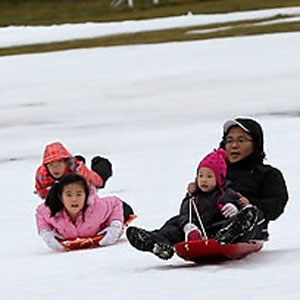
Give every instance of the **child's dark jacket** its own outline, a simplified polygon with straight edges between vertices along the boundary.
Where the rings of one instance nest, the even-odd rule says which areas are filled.
[[[240,197],[240,195],[232,189],[226,186],[223,186],[224,194],[221,191],[219,187],[218,187],[211,192],[205,193],[200,190],[195,193],[193,198],[197,208],[203,224],[206,229],[213,224],[225,220],[225,218],[221,212],[221,208],[227,203],[231,203],[235,205],[239,210],[241,207],[238,201]],[[179,222],[182,227],[190,221],[189,216],[190,197],[188,194],[183,200],[180,209]],[[192,223],[196,225],[201,228],[196,214],[194,208],[192,208]]]

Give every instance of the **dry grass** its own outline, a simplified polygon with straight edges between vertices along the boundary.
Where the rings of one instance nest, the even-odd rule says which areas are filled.
[[[300,21],[296,22],[283,22],[284,17],[279,17],[256,20],[224,23],[206,26],[197,26],[147,32],[143,32],[132,34],[127,34],[108,36],[100,38],[90,39],[83,39],[64,42],[46,44],[32,45],[0,49],[0,56],[30,53],[36,53],[54,51],[59,51],[71,49],[102,47],[127,45],[144,44],[158,43],[188,41],[230,37],[255,35],[262,34],[266,34],[282,32],[291,32],[300,31]],[[263,21],[278,20],[279,23],[267,25],[261,24]],[[205,32],[200,32],[208,29],[213,29],[213,31]]]
[[[15,24],[16,25],[25,24],[34,25],[83,22],[92,21],[114,21],[128,19],[140,19],[176,15],[181,15],[188,12],[196,13],[209,13],[250,10],[255,9],[296,6],[300,4],[300,0],[230,0],[171,0],[160,0],[160,6],[153,6],[151,0],[136,1],[137,5],[133,10],[124,5],[116,9],[110,7],[110,0],[0,0],[0,26]],[[260,20],[250,20],[252,21],[233,22],[211,25],[190,27],[139,33],[108,36],[99,38],[77,40],[45,44],[21,46],[8,48],[0,48],[0,56],[30,53],[35,53],[73,49],[114,46],[139,44],[162,43],[167,42],[201,40],[207,39],[271,33],[300,31],[300,22],[271,24],[267,25],[260,24]],[[285,16],[278,16],[272,19],[282,20]],[[215,29],[214,31],[204,32],[200,30]],[[220,27],[229,27],[224,29]],[[267,21],[271,19],[263,19]]]
[[[117,8],[112,8],[110,5],[111,0],[0,0],[0,26],[17,25],[46,25],[66,23],[99,22],[115,21],[135,19],[144,19],[157,17],[181,15],[190,12],[195,14],[204,13],[215,13],[250,10],[277,7],[287,7],[300,5],[300,0],[217,0],[159,0],[159,5],[153,5],[152,0],[133,0],[136,6],[132,9],[128,8],[126,0],[124,4]]]

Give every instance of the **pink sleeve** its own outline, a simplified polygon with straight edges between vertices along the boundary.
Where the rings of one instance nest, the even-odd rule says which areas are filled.
[[[106,226],[110,226],[108,225],[113,221],[120,221],[123,223],[124,221],[123,204],[122,200],[115,196],[106,196],[108,197],[98,198],[99,203],[103,205],[104,203],[103,209],[107,210],[106,211],[106,223],[105,221]]]
[[[113,221],[117,220],[122,222],[123,224],[124,222],[124,216],[123,207],[123,203],[121,199],[115,196],[110,196],[112,197],[109,197],[112,202],[112,211],[108,221],[110,223]]]
[[[39,205],[36,211],[36,220],[38,232],[39,232],[46,229],[48,230],[52,230],[53,229],[51,225],[47,220],[50,216],[50,210],[46,207],[44,203],[40,205]]]

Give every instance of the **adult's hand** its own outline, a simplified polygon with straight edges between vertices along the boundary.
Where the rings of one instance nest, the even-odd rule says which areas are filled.
[[[190,182],[192,183],[189,183],[187,188],[188,192],[188,193],[190,196],[196,192],[197,188],[197,186],[195,182]]]
[[[249,205],[250,203],[250,201],[245,197],[240,194],[238,195],[240,195],[239,202],[243,207]]]

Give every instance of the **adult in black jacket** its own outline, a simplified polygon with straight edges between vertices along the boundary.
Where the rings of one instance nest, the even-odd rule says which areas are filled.
[[[271,220],[277,219],[283,212],[288,199],[286,184],[281,172],[277,169],[269,165],[262,163],[265,157],[263,132],[259,123],[253,119],[245,118],[235,118],[237,119],[227,121],[224,125],[224,132],[220,147],[226,150],[228,162],[227,171],[227,179],[231,182],[230,185],[233,189],[239,192],[242,196],[240,200],[242,205],[252,204],[262,211],[265,219],[265,226]]]
[[[225,122],[223,129],[223,136],[219,147],[225,149],[227,154],[227,179],[229,180],[231,188],[240,193],[240,205],[246,208],[252,206],[256,207],[256,221],[250,230],[245,231],[238,240],[261,239],[268,239],[268,233],[267,229],[269,221],[277,219],[283,212],[288,199],[288,195],[286,185],[281,172],[277,169],[269,165],[265,165],[263,161],[265,157],[263,132],[262,128],[258,122],[250,118],[236,118],[236,119]],[[167,259],[173,256],[174,251],[171,245],[184,239],[180,226],[180,220],[178,215],[169,220],[159,229],[150,232],[140,228],[133,227],[129,227],[127,231],[127,237],[132,246],[142,251],[148,251],[153,253],[163,259]],[[188,188],[189,194],[196,192],[196,188],[195,183],[191,183]],[[228,238],[221,228],[221,232],[215,237],[220,240]]]

